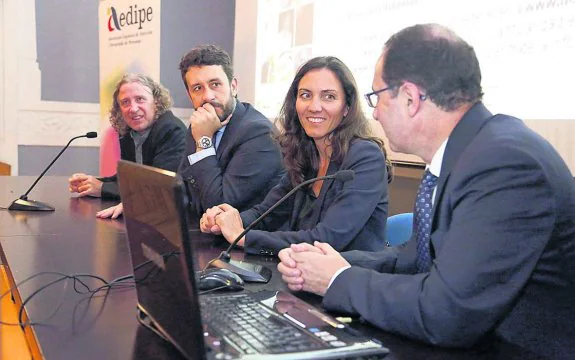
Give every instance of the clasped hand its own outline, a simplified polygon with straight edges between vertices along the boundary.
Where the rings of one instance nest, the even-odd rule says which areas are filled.
[[[326,293],[333,275],[339,270],[350,265],[339,253],[328,244],[315,241],[314,245],[306,243],[293,244],[288,248],[281,250],[278,255],[280,260],[277,268],[282,275],[283,280],[291,290],[296,291],[302,290],[314,293],[322,296]]]
[[[81,196],[101,197],[102,185],[102,181],[98,180],[95,176],[88,175],[81,173],[75,173],[69,179],[69,191],[73,193],[77,193]]]
[[[244,229],[240,214],[238,210],[228,204],[225,203],[208,209],[202,216],[200,223],[200,230],[205,233],[217,234],[217,235],[221,234],[231,244],[241,233]],[[237,245],[242,246],[244,245],[245,237],[239,241]]]

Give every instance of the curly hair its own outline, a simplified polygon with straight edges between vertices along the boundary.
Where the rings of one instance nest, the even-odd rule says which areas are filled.
[[[427,97],[439,107],[446,111],[452,111],[464,104],[473,104],[482,100],[481,72],[474,48],[449,29],[437,24],[419,24],[404,29],[393,35],[386,43],[384,48],[385,60],[383,75],[383,79],[388,86],[393,89],[392,94],[396,97],[399,87],[407,80],[425,89]]]
[[[118,98],[121,87],[125,84],[132,83],[138,83],[150,89],[154,99],[155,107],[154,121],[170,109],[173,102],[168,89],[163,86],[148,76],[142,74],[128,73],[123,76],[116,86],[113,95],[113,103],[110,112],[109,119],[112,127],[122,136],[127,135],[129,128],[122,115]]]
[[[307,135],[300,123],[296,108],[297,94],[300,81],[310,70],[327,69],[333,72],[340,82],[344,91],[346,104],[348,108],[348,113],[330,135],[330,139],[332,151],[331,159],[340,165],[347,153],[352,142],[356,139],[365,139],[375,142],[386,155],[383,141],[374,135],[366,117],[363,112],[359,100],[359,94],[355,80],[351,72],[345,64],[336,57],[328,56],[314,57],[302,65],[297,72],[293,81],[290,86],[285,98],[276,122],[281,130],[274,136],[281,149],[284,160],[284,164],[289,175],[291,182],[294,186],[304,181],[306,174],[315,173],[319,170],[319,153],[313,139]]]

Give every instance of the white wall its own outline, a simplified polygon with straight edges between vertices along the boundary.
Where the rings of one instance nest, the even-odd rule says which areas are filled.
[[[574,76],[572,48],[575,43],[575,2],[560,0],[490,0],[470,2],[452,0],[404,1],[360,0],[352,4],[346,0],[303,0],[295,2],[256,0],[238,0],[236,4],[236,22],[235,57],[237,73],[251,76],[241,80],[242,86],[248,86],[255,106],[269,116],[277,112],[288,86],[295,68],[292,62],[276,62],[277,85],[272,82],[261,83],[260,73],[265,57],[256,57],[256,40],[258,50],[273,49],[278,37],[257,35],[258,29],[265,34],[276,31],[278,16],[287,10],[296,10],[313,3],[306,11],[313,14],[313,49],[310,56],[325,55],[337,56],[350,67],[362,92],[370,91],[374,64],[388,36],[405,26],[417,23],[437,22],[451,27],[475,48],[481,65],[485,95],[484,102],[493,113],[501,112],[522,118],[527,125],[551,142],[575,175],[575,108],[570,105],[570,80]],[[416,157],[388,152],[393,160],[422,161]],[[450,7],[458,16],[453,17],[441,10]],[[303,46],[292,45],[292,50],[302,50]],[[371,114],[364,104],[364,110]]]
[[[258,0],[236,0],[236,14],[234,38],[234,50],[233,59],[235,76],[238,80],[239,89],[238,96],[241,101],[248,102],[254,105],[255,101],[255,82],[256,76],[255,72],[256,58],[257,12]]]
[[[8,163],[12,165],[16,163],[17,156],[16,143],[15,137],[8,135],[13,133],[13,125],[15,122],[6,120],[15,117],[15,108],[13,105],[15,96],[13,92],[8,90],[9,88],[6,75],[16,68],[16,57],[7,56],[11,50],[15,48],[16,40],[7,36],[8,33],[16,32],[17,19],[11,20],[10,14],[16,13],[16,8],[17,0],[0,0],[0,161]]]
[[[35,0],[0,0],[0,161],[10,164],[12,168],[12,175],[18,175],[18,145],[64,146],[72,137],[99,129],[99,104],[44,101],[41,100],[41,77],[37,62],[35,4]],[[99,139],[77,139],[72,146],[99,147]],[[174,113],[182,119],[187,119],[191,113],[191,109],[174,109]]]
[[[40,96],[40,73],[37,65],[35,6],[34,0],[0,0],[0,161],[11,164],[13,176],[18,174],[18,145],[47,145],[64,146],[71,137],[99,128],[99,104],[41,101]],[[239,96],[242,101],[255,103],[257,11],[257,0],[237,0],[236,7],[234,65],[240,88]],[[572,140],[575,129],[575,121],[526,119],[527,124],[552,141],[573,171],[575,173],[575,147]],[[99,147],[99,140],[78,139],[73,145]],[[184,120],[189,117],[191,109],[174,109],[175,114]],[[557,106],[569,106],[564,103]]]
[[[65,145],[70,138],[98,128],[99,116],[99,108],[98,104],[80,103],[50,102],[41,100],[40,72],[37,65],[35,6],[34,0],[2,0],[3,7],[0,9],[2,21],[1,27],[3,42],[0,64],[3,75],[1,79],[3,86],[3,92],[0,96],[2,103],[2,117],[0,117],[0,160],[9,163],[12,167],[12,175],[18,174],[18,145]],[[96,140],[80,139],[75,142],[75,146],[99,146]]]

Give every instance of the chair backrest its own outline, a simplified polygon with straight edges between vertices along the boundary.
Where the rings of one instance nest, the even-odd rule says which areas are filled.
[[[413,227],[413,213],[403,213],[401,214],[393,215],[387,219],[387,223],[386,232],[387,242],[388,246],[397,246],[402,244],[409,240],[411,236]]]
[[[9,164],[2,162],[0,162],[0,175],[11,175],[11,167]]]
[[[117,164],[121,157],[121,151],[119,141],[119,136],[115,129],[108,127],[102,132],[100,150],[100,176],[111,176],[117,173],[116,172]]]

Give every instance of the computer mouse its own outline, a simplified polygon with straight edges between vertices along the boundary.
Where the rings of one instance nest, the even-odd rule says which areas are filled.
[[[201,291],[213,290],[217,289],[238,291],[244,289],[244,281],[236,274],[226,269],[210,268],[201,272],[199,278],[198,286]]]

